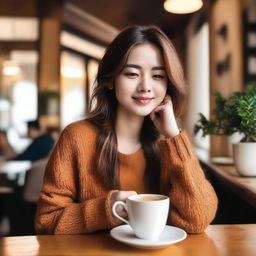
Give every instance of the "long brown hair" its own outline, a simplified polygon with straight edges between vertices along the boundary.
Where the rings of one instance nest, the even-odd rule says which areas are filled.
[[[157,27],[153,26],[133,26],[125,29],[116,37],[108,47],[105,54],[100,62],[96,79],[96,85],[90,102],[89,113],[87,120],[95,125],[99,128],[100,132],[97,143],[98,160],[97,163],[97,170],[107,189],[120,189],[119,178],[119,167],[117,145],[117,140],[115,132],[115,122],[117,105],[118,105],[115,95],[115,91],[110,89],[114,87],[114,78],[121,72],[125,65],[132,47],[139,44],[150,43],[158,47],[161,52],[163,57],[168,78],[167,94],[171,96],[173,103],[175,116],[179,117],[182,113],[186,91],[185,88],[185,81],[183,71],[175,49],[173,45],[166,35]],[[159,192],[159,179],[161,166],[158,146],[157,141],[159,134],[156,128],[150,118],[146,115],[144,121],[140,138],[146,160],[146,180],[152,192]]]

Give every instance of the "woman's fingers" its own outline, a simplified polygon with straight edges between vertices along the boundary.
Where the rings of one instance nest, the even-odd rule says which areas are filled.
[[[120,201],[124,201],[130,196],[137,194],[135,191],[118,191],[116,195],[116,200]]]
[[[110,201],[112,205],[115,201],[124,201],[130,196],[137,194],[135,191],[115,191],[111,196]]]
[[[130,196],[138,194],[134,191],[115,191],[111,196],[110,201],[111,207],[111,209],[114,203],[114,202],[119,201],[124,201]],[[123,206],[122,205],[118,205],[116,208],[116,212],[122,217],[127,218],[127,213]]]
[[[150,114],[150,117],[152,121],[159,117],[161,114],[161,112],[163,112],[165,108],[165,107],[164,105],[160,105],[154,109]]]
[[[166,137],[173,137],[178,134],[179,130],[178,131],[176,119],[174,113],[172,101],[171,97],[168,95],[166,95],[161,104],[154,109],[150,114],[150,117],[160,134],[164,135]]]

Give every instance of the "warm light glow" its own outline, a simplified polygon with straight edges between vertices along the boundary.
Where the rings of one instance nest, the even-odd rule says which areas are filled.
[[[84,72],[82,70],[75,68],[67,66],[65,68],[64,66],[61,70],[61,75],[68,78],[80,78],[84,76]]]
[[[73,122],[84,118],[86,111],[86,99],[85,95],[87,88],[85,87],[87,76],[86,69],[86,65],[85,61],[83,57],[77,54],[65,51],[61,52],[61,86],[60,91],[61,95],[60,110],[60,119],[61,127],[64,128],[69,124]]]
[[[10,76],[18,75],[21,71],[21,70],[17,63],[13,61],[9,60],[3,62],[3,66],[2,71],[3,75]]]
[[[38,38],[39,32],[39,19],[32,17],[34,18],[28,17],[21,17],[1,16],[0,19],[0,26],[1,30],[0,37],[0,41],[36,41]]]
[[[66,78],[82,78],[85,76],[85,72],[84,61],[83,59],[77,57],[77,55],[71,54],[67,52],[63,52],[62,54],[61,65],[61,75]]]
[[[20,68],[16,66],[11,66],[9,67],[4,67],[3,70],[3,74],[6,75],[10,75],[8,76],[15,75],[19,74],[20,70]]]
[[[183,14],[192,13],[200,9],[203,5],[203,1],[201,0],[166,0],[164,3],[164,9],[169,12],[177,14]]]

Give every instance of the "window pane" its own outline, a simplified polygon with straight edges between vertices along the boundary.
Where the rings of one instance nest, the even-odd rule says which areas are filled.
[[[4,103],[4,108],[0,108],[0,115],[3,120],[2,124],[4,125],[3,129],[8,129],[8,137],[11,144],[17,152],[22,151],[30,141],[25,138],[21,138],[26,135],[26,122],[37,118],[37,91],[38,91],[36,82],[37,80],[37,60],[38,56],[36,51],[17,50],[10,52],[9,58],[2,61],[1,94],[2,102],[8,102],[9,104],[8,109]]]
[[[85,117],[86,109],[86,90],[85,85],[86,83],[85,62],[84,58],[76,54],[71,53],[64,50],[61,55],[61,127],[63,128],[70,123],[81,119]]]

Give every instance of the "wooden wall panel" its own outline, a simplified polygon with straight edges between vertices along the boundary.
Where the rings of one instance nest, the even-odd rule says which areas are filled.
[[[38,14],[38,0],[27,0],[23,1],[19,0],[1,0],[0,3],[0,16],[10,16],[29,17],[36,17]]]
[[[213,92],[218,91],[224,96],[229,96],[234,91],[242,90],[243,86],[243,67],[242,44],[242,6],[240,0],[217,0],[211,11],[210,20],[210,94],[211,92],[210,100],[211,110],[213,109],[214,103]],[[228,141],[226,137],[211,136],[211,156],[223,156],[231,154],[228,149]]]

